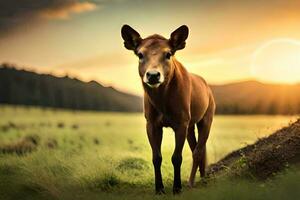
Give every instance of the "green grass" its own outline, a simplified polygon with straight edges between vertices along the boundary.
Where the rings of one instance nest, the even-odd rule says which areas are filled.
[[[0,146],[10,145],[19,141],[27,135],[38,137],[39,143],[36,150],[25,155],[9,154],[0,154],[0,199],[119,199],[129,199],[133,198],[142,199],[153,199],[153,171],[151,161],[151,151],[145,132],[145,121],[141,113],[134,114],[114,113],[82,112],[2,106],[0,110]],[[297,117],[289,116],[216,116],[208,144],[208,150],[209,162],[215,162],[231,151],[254,141],[287,124]],[[300,178],[299,171],[289,171],[287,175],[264,184],[242,180],[221,180],[204,187],[200,185],[191,191],[184,187],[184,193],[178,198],[188,198],[193,199],[199,196],[208,199],[271,199],[273,194],[277,194],[274,198],[280,199],[282,193],[288,193],[290,197],[298,191],[291,192],[295,184],[295,178]],[[162,171],[164,181],[168,195],[160,198],[172,198],[171,191],[173,172],[171,157],[174,147],[174,133],[169,129],[165,129],[162,150],[163,158]],[[186,185],[191,166],[191,154],[187,144],[184,147],[182,171],[183,184]]]

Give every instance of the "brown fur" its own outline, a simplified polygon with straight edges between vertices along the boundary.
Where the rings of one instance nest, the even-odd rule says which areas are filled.
[[[172,157],[172,161],[174,168],[174,175],[173,194],[180,193],[182,187],[181,184],[180,170],[182,161],[182,151],[186,137],[193,154],[193,164],[189,181],[189,186],[193,187],[196,172],[198,167],[202,178],[205,174],[206,156],[206,143],[209,133],[215,110],[215,102],[211,91],[209,87],[202,77],[190,73],[185,69],[181,63],[177,61],[173,55],[178,50],[184,48],[188,32],[187,26],[183,26],[179,28],[171,34],[171,38],[168,40],[159,35],[152,35],[142,40],[137,32],[127,25],[124,25],[122,29],[122,36],[125,42],[125,47],[133,51],[137,54],[143,53],[143,58],[139,65],[139,72],[143,82],[144,94],[144,112],[147,123],[147,134],[152,149],[153,161],[155,172],[155,184],[157,193],[164,193],[164,188],[160,169],[162,160],[161,152],[162,132],[162,127],[171,127],[175,133],[175,149]],[[149,68],[159,69],[163,71],[164,81],[156,88],[152,88],[142,79]],[[172,55],[170,59],[164,58],[165,53],[171,51]],[[198,142],[196,139],[194,129],[196,124],[198,131]]]

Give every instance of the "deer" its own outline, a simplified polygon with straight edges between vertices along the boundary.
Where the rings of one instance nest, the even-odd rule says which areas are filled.
[[[206,81],[200,76],[188,72],[186,68],[174,57],[177,51],[185,48],[189,30],[187,26],[183,25],[172,32],[169,39],[157,34],[142,38],[138,32],[126,24],[121,27],[121,35],[124,41],[124,45],[126,49],[133,51],[138,58],[138,70],[141,80],[144,92],[144,116],[146,120],[146,130],[148,138],[152,151],[152,161],[154,168],[156,194],[165,194],[164,184],[163,183],[161,169],[162,160],[161,147],[163,135],[163,127],[171,127],[175,134],[175,148],[171,158],[174,170],[173,189],[173,194],[178,194],[182,192],[181,173],[182,153],[186,138],[192,153],[192,166],[188,182],[188,187],[195,187],[195,177],[198,167],[199,169],[201,178],[205,177],[205,170],[207,163],[206,148],[206,144],[210,131],[216,107],[212,91]],[[198,134],[198,139],[196,139],[195,130],[195,126],[197,126]]]

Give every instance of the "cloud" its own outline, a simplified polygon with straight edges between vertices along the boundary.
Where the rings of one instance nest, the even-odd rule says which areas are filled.
[[[36,22],[47,19],[69,19],[72,14],[76,14],[89,11],[95,10],[97,6],[96,4],[88,1],[70,0],[15,0],[0,0],[0,33],[1,35],[9,33],[12,31],[21,27],[25,27]]]
[[[54,9],[47,9],[43,11],[42,11],[40,16],[49,19],[69,19],[72,14],[83,13],[81,12],[91,11],[96,9],[96,4],[88,2],[75,2],[72,4],[70,4],[60,8]]]

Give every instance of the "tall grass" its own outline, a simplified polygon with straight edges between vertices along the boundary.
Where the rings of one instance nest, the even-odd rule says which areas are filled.
[[[58,110],[15,107],[0,107],[1,118],[0,125],[0,147],[15,144],[27,136],[35,136],[39,138],[37,146],[34,150],[20,155],[16,153],[0,153],[0,199],[120,199],[129,199],[133,198],[140,199],[153,199],[153,172],[151,160],[151,152],[145,132],[145,124],[142,114],[101,113],[93,112],[74,112]],[[287,123],[295,117],[274,117],[258,116],[244,117],[228,116],[216,116],[208,146],[208,152],[211,162],[219,159],[230,151],[243,145],[254,141],[259,137],[276,129]],[[254,195],[258,198],[271,198],[274,189],[279,192],[287,192],[291,190],[289,185],[295,182],[295,177],[299,177],[299,172],[292,173],[264,186],[255,182],[224,180],[210,184],[206,187],[200,186],[190,192],[186,187],[184,194],[179,198],[188,198],[193,199],[200,196],[210,199],[243,199],[245,195]],[[174,135],[170,129],[166,129],[164,136],[162,148],[163,158],[162,172],[166,190],[170,195],[173,178],[173,169],[170,161],[174,145]],[[183,152],[184,161],[182,167],[182,178],[184,186],[188,177],[191,165],[191,154],[187,144]],[[173,197],[168,195],[162,199]]]

